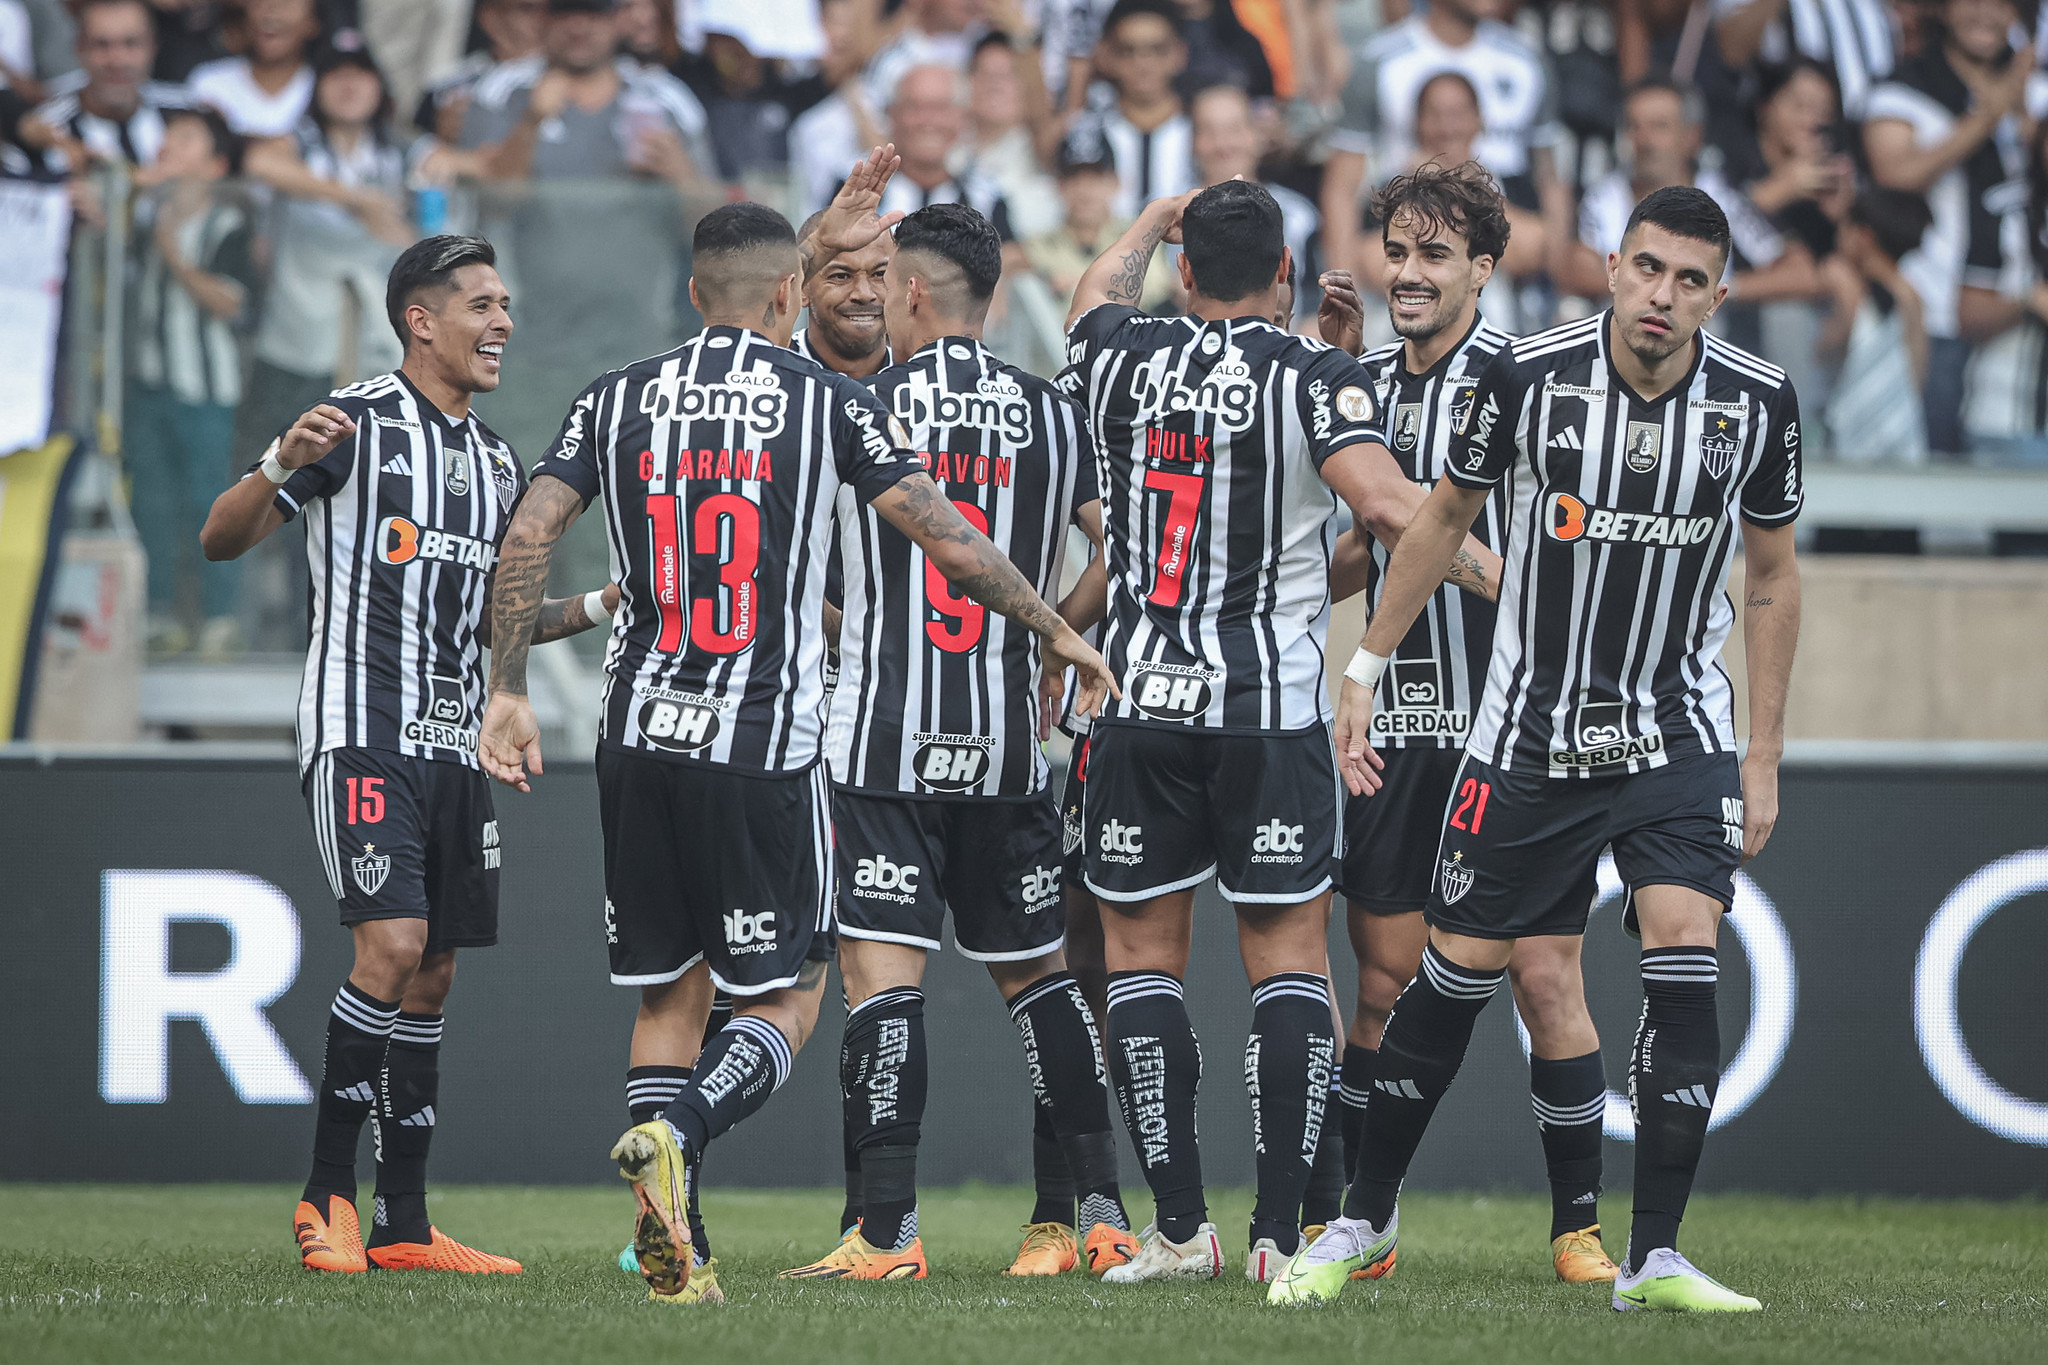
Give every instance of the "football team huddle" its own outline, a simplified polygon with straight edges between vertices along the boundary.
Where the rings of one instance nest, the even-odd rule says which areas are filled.
[[[1203,1059],[1184,998],[1196,888],[1211,879],[1234,911],[1253,1015],[1243,1063],[1258,1181],[1243,1270],[1276,1305],[1321,1302],[1395,1267],[1400,1185],[1488,1001],[1507,978],[1530,1037],[1531,1095],[1552,1191],[1551,1259],[1561,1281],[1610,1282],[1616,1310],[1756,1310],[1676,1250],[1720,1075],[1716,938],[1738,867],[1770,838],[1800,592],[1791,529],[1802,499],[1798,402],[1783,372],[1704,329],[1727,292],[1728,221],[1700,190],[1660,189],[1638,204],[1609,266],[1611,309],[1520,339],[1486,325],[1482,295],[1510,235],[1500,190],[1478,165],[1426,165],[1377,192],[1383,279],[1323,275],[1318,339],[1288,332],[1296,270],[1270,193],[1238,179],[1151,204],[1079,281],[1063,370],[1050,382],[1004,362],[981,341],[1003,271],[1003,243],[971,206],[879,211],[898,158],[879,147],[801,230],[762,204],[724,205],[696,227],[689,293],[706,326],[683,345],[597,377],[529,470],[470,408],[498,385],[512,302],[482,238],[429,237],[400,257],[386,299],[406,362],[306,412],[214,506],[205,552],[230,558],[303,514],[312,579],[312,635],[297,729],[318,853],[356,947],[329,1021],[310,1176],[293,1221],[304,1266],[518,1273],[430,1225],[424,1204],[444,1007],[458,950],[496,941],[500,845],[490,782],[528,791],[543,762],[526,679],[531,644],[607,629],[597,762],[611,980],[640,990],[616,1160],[638,1209],[623,1263],[661,1303],[723,1299],[698,1198],[708,1147],[763,1106],[814,1032],[832,960],[849,1009],[839,1050],[846,1189],[836,1244],[788,1277],[923,1279],[916,1168],[929,1076],[923,969],[943,940],[986,967],[1024,1042],[1037,1195],[1011,1275],[1087,1272],[1114,1284],[1222,1276],[1227,1253],[1206,1205],[1195,1111]],[[1579,951],[1609,853],[1641,948],[1642,1015],[1627,1066],[1636,1144],[1633,1219],[1619,1266],[1598,1235],[1605,1078]],[[603,518],[614,582],[548,599],[554,549],[593,505]],[[1724,585],[1742,546],[1748,743],[1739,750],[1722,650],[1736,615]],[[1324,667],[1331,604],[1363,592],[1371,615],[1332,705]],[[1343,896],[1359,985],[1348,1025],[1331,984],[1331,896]],[[1154,1202],[1150,1224],[1134,1229],[1120,1189],[1112,1097]],[[1184,315],[1151,317],[1135,305],[1162,247],[1189,297]],[[360,1227],[354,1163],[366,1118],[377,1134],[374,1214]],[[1383,298],[1398,342],[1363,351],[1364,309]],[[1043,750],[1056,724],[1073,739],[1062,793]]]

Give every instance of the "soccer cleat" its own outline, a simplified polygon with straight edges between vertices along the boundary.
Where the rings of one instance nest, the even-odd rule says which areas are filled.
[[[1025,1224],[1023,1243],[1013,1263],[1003,1272],[1008,1275],[1027,1276],[1048,1276],[1061,1274],[1074,1268],[1080,1262],[1074,1229],[1057,1222]]]
[[[1756,1299],[1734,1292],[1701,1271],[1672,1248],[1660,1248],[1650,1252],[1639,1272],[1623,1268],[1615,1281],[1612,1303],[1614,1311],[1719,1312],[1756,1312],[1764,1306]]]
[[[379,1269],[397,1271],[420,1270],[480,1274],[522,1274],[524,1269],[518,1261],[471,1248],[430,1227],[430,1241],[426,1243],[396,1243],[369,1247],[366,1254],[370,1263]]]
[[[653,1302],[684,1305],[701,1303],[722,1304],[726,1300],[716,1278],[716,1257],[693,1265],[683,1289],[678,1293],[664,1294],[649,1288],[649,1300]]]
[[[1173,1243],[1154,1227],[1148,1230],[1141,1240],[1137,1254],[1125,1263],[1107,1269],[1100,1278],[1106,1283],[1139,1283],[1157,1280],[1187,1278],[1212,1279],[1220,1277],[1225,1266],[1219,1233],[1213,1223],[1203,1222],[1194,1237],[1183,1243]]]
[[[1617,1276],[1618,1268],[1605,1253],[1599,1238],[1599,1226],[1595,1224],[1583,1229],[1565,1233],[1552,1240],[1553,1266],[1559,1280],[1568,1283],[1612,1282]]]
[[[1284,1274],[1293,1257],[1279,1252],[1275,1241],[1270,1238],[1261,1238],[1253,1244],[1248,1255],[1245,1267],[1246,1278],[1255,1283],[1269,1283],[1278,1279]]]
[[[357,1273],[366,1271],[368,1266],[360,1236],[357,1212],[352,1202],[340,1195],[329,1195],[325,1217],[311,1201],[299,1201],[294,1215],[295,1233],[303,1268],[322,1272]]]
[[[819,1261],[780,1272],[779,1278],[844,1278],[858,1280],[926,1279],[928,1267],[920,1238],[913,1238],[907,1247],[886,1252],[869,1244],[857,1228],[847,1234],[833,1251]]]
[[[1139,1241],[1129,1230],[1116,1228],[1106,1223],[1097,1223],[1089,1231],[1083,1245],[1083,1257],[1089,1274],[1100,1277],[1110,1269],[1127,1263],[1135,1257],[1139,1250]]]
[[[692,1265],[691,1238],[686,1213],[688,1163],[672,1127],[659,1119],[627,1129],[610,1154],[619,1163],[620,1175],[632,1185],[638,1206],[633,1246],[639,1270],[653,1292],[671,1297],[681,1295],[687,1287],[688,1268]]]
[[[641,1274],[636,1253],[633,1245],[629,1243],[620,1253],[617,1260],[617,1264],[622,1271],[637,1278]]]
[[[1376,1233],[1364,1220],[1339,1219],[1327,1226],[1323,1233],[1296,1255],[1268,1291],[1268,1304],[1292,1305],[1336,1300],[1347,1281],[1357,1278],[1379,1278],[1392,1268],[1398,1232],[1398,1209],[1383,1232]]]

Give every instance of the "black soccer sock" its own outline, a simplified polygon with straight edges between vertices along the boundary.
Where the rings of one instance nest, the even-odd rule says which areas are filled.
[[[859,1153],[854,1144],[856,1128],[852,1113],[857,1097],[842,1094],[842,1149],[845,1185],[845,1197],[839,1226],[842,1234],[860,1223],[863,1212],[863,1188]]]
[[[1072,1226],[1075,1214],[1076,1194],[1072,1172],[1054,1130],[1049,1106],[1035,1098],[1032,1149],[1035,1202],[1029,1221],[1033,1223],[1058,1223]]]
[[[714,990],[713,1000],[702,1041],[706,1043],[729,1024],[735,1013],[735,1002],[732,996],[721,990]]]
[[[1719,957],[1711,946],[1645,950],[1640,957],[1645,1003],[1630,1061],[1629,1088],[1637,1129],[1633,1220],[1627,1261],[1630,1269],[1639,1269],[1650,1251],[1674,1246],[1700,1158],[1720,1074],[1716,997]]]
[[[426,1243],[432,1240],[425,1199],[427,1161],[435,1126],[439,1076],[438,1059],[443,1030],[443,1016],[400,1011],[396,1018],[381,1079],[376,1125],[377,1177],[373,1230],[368,1244]]]
[[[634,1125],[653,1121],[671,1103],[694,1072],[686,1066],[647,1065],[629,1068],[627,1088],[629,1114]],[[700,1264],[711,1256],[698,1201],[704,1153],[699,1153],[697,1160],[690,1165],[687,1177],[687,1215],[695,1257]]]
[[[1062,1154],[1059,1167],[1067,1176],[1063,1215],[1055,1218],[1044,1216],[1058,1199],[1059,1191],[1041,1178],[1039,1206],[1033,1221],[1073,1222],[1083,1230],[1101,1222],[1128,1229],[1128,1217],[1121,1200],[1105,1066],[1095,1023],[1074,976],[1060,971],[1030,984],[1010,1002],[1010,1012],[1023,1040],[1041,1129],[1048,1127],[1055,1146]],[[1041,1168],[1050,1174],[1050,1160]],[[1081,1211],[1076,1222],[1076,1199]]]
[[[688,1158],[695,1163],[713,1140],[759,1109],[788,1077],[792,1062],[792,1048],[777,1027],[762,1017],[738,1015],[703,1047],[692,1075],[660,1117],[674,1128]]]
[[[1202,1067],[1200,1048],[1186,1010],[1180,981],[1165,973],[1146,971],[1111,972],[1108,989],[1110,1038],[1109,1065],[1126,1122],[1155,1201],[1155,1225],[1166,1238],[1180,1244],[1193,1236],[1207,1219],[1196,1127],[1196,1102]]]
[[[1601,1055],[1598,1050],[1578,1057],[1557,1060],[1531,1057],[1531,1095],[1546,1160],[1553,1205],[1552,1238],[1597,1224],[1602,1167],[1602,1131],[1606,1094]]]
[[[303,1197],[325,1211],[325,1197],[338,1194],[354,1202],[357,1194],[356,1161],[362,1127],[374,1108],[392,1029],[399,1012],[399,1001],[380,1001],[346,981],[336,995],[328,1022],[325,1060],[318,1102],[312,1168]]]
[[[1399,997],[1382,1040],[1365,1118],[1358,1161],[1345,1201],[1344,1214],[1383,1229],[1395,1208],[1401,1183],[1437,1105],[1454,1080],[1469,1044],[1476,1020],[1504,978],[1504,969],[1489,971],[1457,966],[1430,945],[1425,948],[1421,969]]]
[[[877,994],[849,1012],[842,1048],[841,1081],[845,1115],[852,1126],[852,1143],[859,1156],[862,1198],[862,1236],[882,1251],[901,1249],[916,1236],[916,1156],[928,1086],[928,1063],[921,990],[900,986]]]
[[[1339,1088],[1340,1099],[1339,1122],[1345,1178],[1347,1184],[1355,1168],[1364,1125],[1364,1115],[1378,1061],[1378,1050],[1348,1043],[1344,1046]]]
[[[1340,1214],[1343,1195],[1348,1178],[1340,1126],[1342,1103],[1340,1086],[1333,1080],[1326,1094],[1323,1119],[1317,1139],[1315,1153],[1302,1203],[1302,1226],[1325,1225]]]
[[[1269,1237],[1284,1256],[1297,1251],[1302,1206],[1322,1126],[1335,1055],[1328,982],[1320,974],[1282,971],[1254,984],[1252,1025],[1245,1053],[1245,1082],[1252,1108],[1258,1192],[1251,1220],[1250,1243]]]

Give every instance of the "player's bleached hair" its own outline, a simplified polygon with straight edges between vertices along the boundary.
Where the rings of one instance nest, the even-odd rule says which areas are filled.
[[[1466,240],[1468,260],[1490,255],[1498,264],[1506,249],[1511,230],[1504,197],[1492,175],[1473,160],[1447,169],[1432,160],[1410,173],[1391,178],[1375,195],[1369,212],[1382,224],[1383,235],[1398,218],[1405,218],[1418,236],[1430,237],[1440,233],[1462,236]]]
[[[394,264],[387,280],[386,315],[403,348],[409,348],[413,338],[405,313],[422,290],[449,288],[455,271],[469,265],[495,266],[496,256],[494,245],[480,236],[445,234],[422,239],[406,249]]]

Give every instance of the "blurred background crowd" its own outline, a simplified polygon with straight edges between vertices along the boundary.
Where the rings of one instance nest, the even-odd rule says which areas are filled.
[[[1809,458],[1846,464],[2048,466],[2048,18],[2008,0],[0,0],[0,176],[64,186],[72,209],[71,273],[62,323],[67,348],[96,347],[91,363],[59,366],[57,411],[94,414],[102,447],[116,453],[146,557],[150,649],[213,658],[303,642],[303,566],[295,548],[230,566],[199,563],[195,533],[212,498],[290,419],[333,387],[394,366],[398,350],[380,309],[385,270],[408,241],[436,230],[480,230],[499,242],[520,328],[484,417],[528,456],[542,448],[577,391],[599,370],[671,346],[696,327],[686,291],[690,224],[718,202],[757,198],[799,220],[823,204],[863,149],[892,138],[904,158],[888,208],[966,200],[1004,235],[1009,267],[990,333],[998,351],[1048,375],[1059,365],[1063,311],[1081,270],[1150,199],[1242,175],[1272,188],[1303,271],[1296,326],[1313,329],[1318,271],[1342,267],[1376,290],[1378,233],[1363,211],[1373,186],[1424,161],[1480,161],[1513,203],[1513,242],[1483,306],[1494,324],[1525,333],[1602,307],[1607,259],[1637,198],[1668,184],[1697,184],[1724,205],[1735,231],[1730,298],[1714,325],[1792,373],[1802,396]],[[1178,284],[1159,261],[1144,306],[1175,312]],[[573,576],[603,564],[595,539]]]

